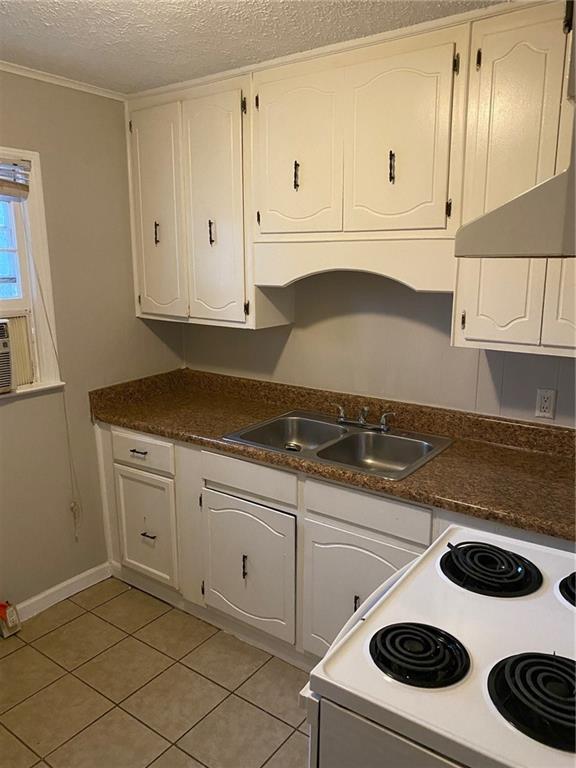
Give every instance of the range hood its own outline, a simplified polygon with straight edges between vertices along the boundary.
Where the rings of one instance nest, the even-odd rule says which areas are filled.
[[[573,160],[567,170],[541,183],[496,209],[483,215],[459,228],[455,237],[455,256],[476,258],[485,257],[507,258],[514,257],[534,258],[563,257],[575,256],[575,184],[574,165]]]

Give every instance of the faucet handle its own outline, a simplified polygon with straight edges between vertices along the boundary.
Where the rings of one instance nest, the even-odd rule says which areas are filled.
[[[346,416],[344,407],[340,404],[336,404],[336,406],[338,413],[338,421],[341,422],[345,420]]]
[[[396,415],[395,412],[388,411],[388,412],[384,411],[380,418],[380,427],[382,431],[387,432],[391,429],[388,423],[388,417]]]

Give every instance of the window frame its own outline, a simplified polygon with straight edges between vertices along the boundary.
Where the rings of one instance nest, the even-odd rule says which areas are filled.
[[[28,314],[30,323],[31,351],[34,367],[34,383],[19,386],[12,392],[0,395],[0,401],[24,395],[63,387],[60,376],[55,328],[55,320],[43,191],[40,156],[38,152],[10,147],[0,147],[0,156],[17,161],[22,159],[31,161],[29,196],[25,201],[13,203],[16,234],[20,260],[23,299],[14,300],[0,300],[0,316],[8,318],[19,315]]]

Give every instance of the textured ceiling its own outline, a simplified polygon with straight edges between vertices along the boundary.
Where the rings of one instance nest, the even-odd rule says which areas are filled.
[[[16,0],[0,0],[0,56],[3,60],[110,89],[128,93],[202,76],[341,41],[365,36],[488,5],[499,0]]]

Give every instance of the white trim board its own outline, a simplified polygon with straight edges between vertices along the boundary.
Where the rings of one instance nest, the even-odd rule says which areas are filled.
[[[77,575],[68,580],[54,586],[49,589],[18,604],[17,607],[21,621],[26,620],[69,597],[95,584],[108,578],[112,575],[112,568],[109,561],[95,567]]]
[[[38,70],[6,61],[0,59],[0,70],[8,73],[42,81],[48,83],[89,93],[95,95],[119,101],[125,101],[127,97],[125,94],[58,75]]]

